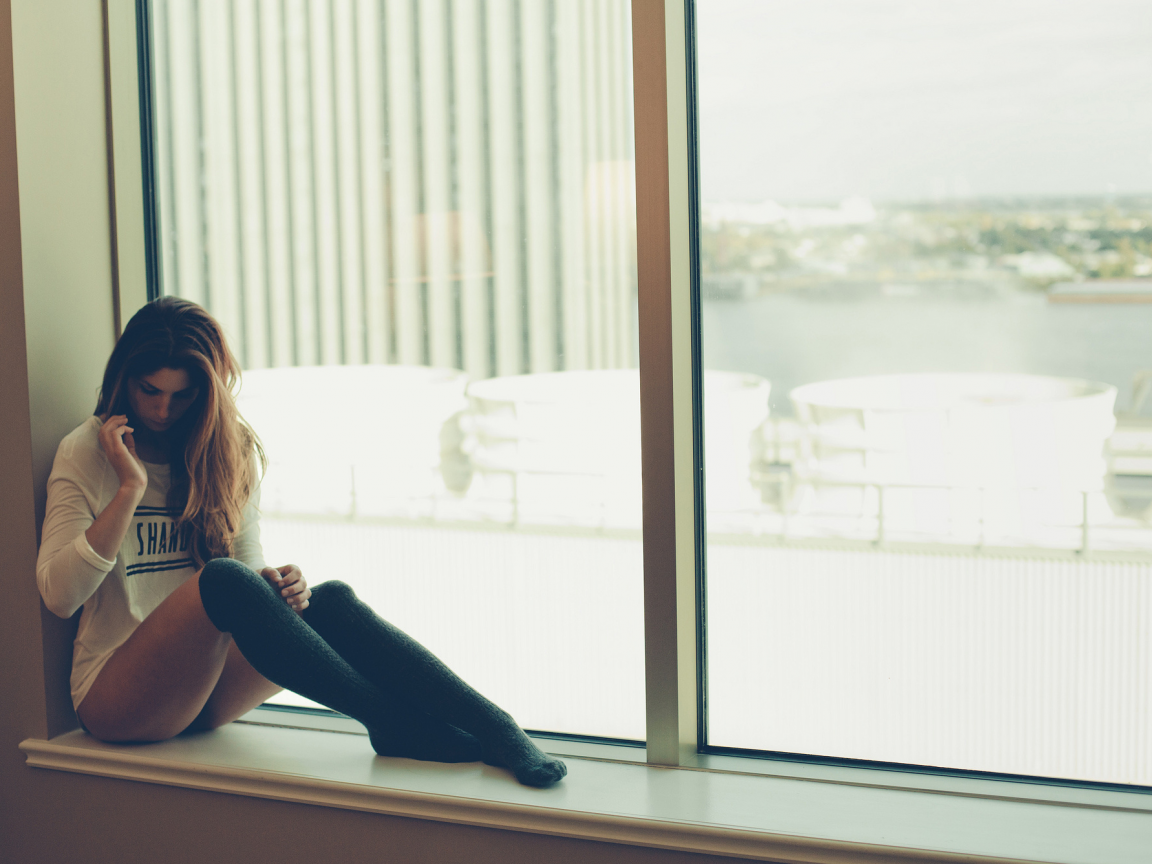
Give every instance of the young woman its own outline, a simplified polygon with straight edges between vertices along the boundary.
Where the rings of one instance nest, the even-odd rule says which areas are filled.
[[[259,539],[258,480],[266,462],[257,438],[238,415],[233,394],[240,372],[218,324],[202,307],[173,297],[145,305],[128,323],[107,364],[95,414],[62,441],[51,474],[36,578],[47,607],[64,618],[83,608],[75,644],[71,686],[77,713],[86,730],[103,741],[158,741],[190,729],[212,729],[234,720],[285,687],[361,721],[378,754],[448,762],[481,760],[510,769],[523,784],[548,787],[566,775],[564,763],[539,751],[508,714],[465,684],[425,648],[372,612],[344,582],[330,581],[310,589],[298,566],[265,567]]]

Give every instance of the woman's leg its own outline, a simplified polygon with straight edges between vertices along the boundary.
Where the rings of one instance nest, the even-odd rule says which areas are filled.
[[[206,613],[200,596],[203,570],[172,593],[141,624],[106,664],[77,710],[86,728],[101,741],[164,741],[187,729],[215,728],[243,715],[292,682],[271,683],[251,665],[231,638],[214,625]],[[360,705],[353,706],[348,698],[334,697],[332,707],[366,722],[387,745],[377,749],[379,753],[443,761],[474,761],[480,758],[479,744],[465,733],[406,708],[389,706],[377,688],[359,679]],[[263,578],[235,562],[230,563],[266,586],[275,612],[283,611],[287,618],[269,640],[283,647],[283,633],[295,630],[304,642],[323,642],[277,595]],[[328,695],[339,691],[342,673],[354,672],[327,647],[337,666],[320,670]],[[302,686],[302,694],[324,703],[323,695]],[[280,647],[286,657],[293,657],[293,651]]]
[[[232,558],[209,561],[201,573],[198,585],[203,611],[218,631],[231,633],[234,642],[252,668],[271,681],[360,721],[368,730],[373,747],[381,754],[445,762],[474,761],[481,757],[480,745],[471,735],[411,707],[405,700],[395,700],[351,666],[285,602],[265,578]]]
[[[302,616],[344,659],[380,689],[473,734],[482,744],[484,761],[511,769],[522,783],[539,786],[551,785],[567,774],[564,763],[544,753],[532,743],[510,715],[469,686],[421,644],[379,616],[356,596],[352,588],[342,581],[329,581],[313,587],[310,601]]]
[[[234,642],[230,641],[227,658],[217,683],[205,705],[188,729],[196,731],[218,728],[241,717],[282,691],[282,687],[271,682],[257,672],[243,656]]]
[[[104,666],[77,711],[82,721],[95,737],[108,741],[151,741],[168,739],[188,727],[204,709],[217,687],[228,660],[231,639],[214,627],[204,612],[199,595],[198,574],[177,589],[147,617]]]
[[[446,731],[459,735],[476,748],[474,757],[510,768],[522,783],[539,786],[552,785],[567,773],[564,764],[537,749],[509,715],[470,688],[425,648],[374,614],[344,583],[330,582],[313,588],[309,606],[301,617],[288,608],[266,579],[233,559],[219,559],[206,565],[199,583],[204,610],[220,630],[231,632],[238,647],[254,668],[271,680],[365,723],[377,752],[406,756],[405,750],[446,747],[454,743],[444,737]],[[382,694],[394,705],[412,706],[420,721],[401,725],[372,713],[372,701]]]

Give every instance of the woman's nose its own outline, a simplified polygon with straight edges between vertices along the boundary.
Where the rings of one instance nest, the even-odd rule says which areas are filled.
[[[157,413],[160,419],[166,419],[169,413],[170,401],[168,398],[162,398],[158,403],[158,408]]]

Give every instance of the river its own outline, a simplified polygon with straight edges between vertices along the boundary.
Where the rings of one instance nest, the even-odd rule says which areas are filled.
[[[702,319],[704,367],[756,373],[772,382],[771,409],[776,417],[792,413],[787,394],[796,386],[814,381],[859,375],[920,372],[1007,372],[1082,378],[1110,383],[1119,389],[1118,410],[1129,408],[1133,374],[1152,369],[1152,303],[1049,303],[1044,295],[1032,292],[1015,292],[979,298],[944,298],[925,295],[886,297],[807,298],[790,292],[744,300],[704,302]]]

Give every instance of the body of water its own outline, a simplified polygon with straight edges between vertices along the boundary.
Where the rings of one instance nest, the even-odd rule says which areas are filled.
[[[809,298],[794,293],[770,295],[742,301],[705,301],[702,314],[704,368],[755,373],[772,381],[771,410],[776,417],[793,413],[788,395],[794,387],[815,381],[872,374],[935,372],[974,373],[1022,373],[1081,378],[1109,383],[1119,388],[1118,410],[1129,408],[1133,375],[1152,368],[1152,303],[1110,304],[1051,303],[1040,293],[1016,292],[997,296],[966,299],[925,295],[895,297]]]

